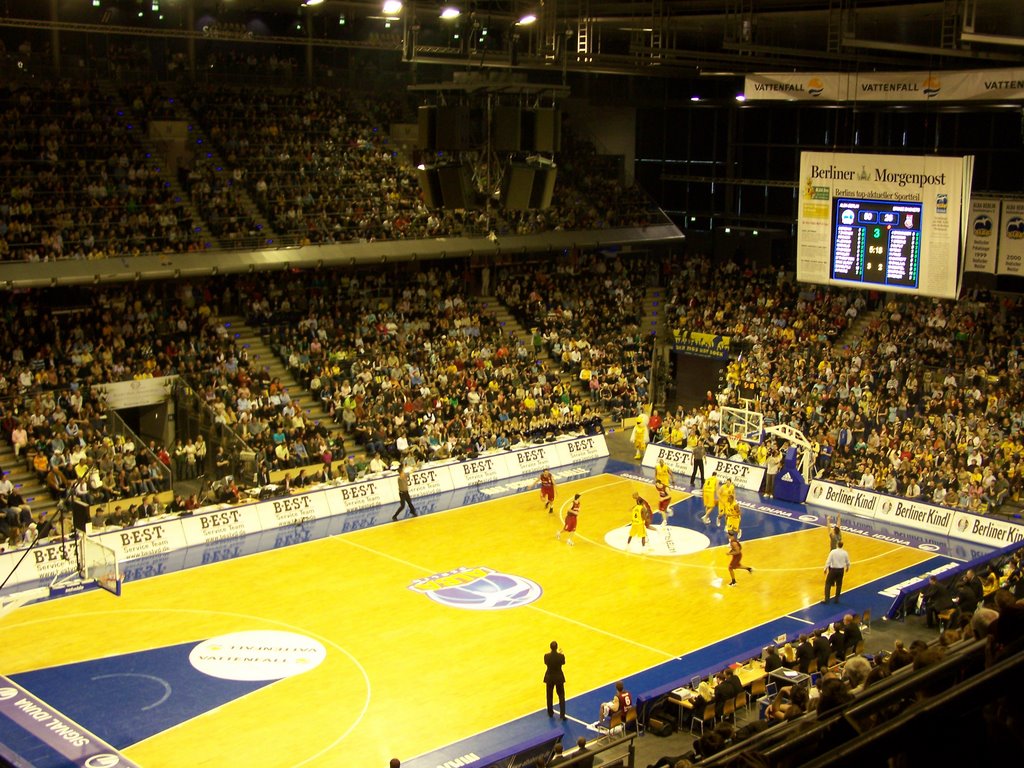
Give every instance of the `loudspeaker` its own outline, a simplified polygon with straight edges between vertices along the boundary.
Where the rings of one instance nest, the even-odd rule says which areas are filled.
[[[419,149],[432,150],[436,148],[436,140],[437,108],[432,106],[420,106],[418,110],[418,141],[417,146]]]
[[[555,153],[560,151],[560,134],[561,125],[560,112],[554,108],[535,109],[534,128],[534,140],[532,150],[540,152]]]
[[[437,170],[439,177],[443,207],[450,209],[475,207],[475,203],[469,169],[467,165],[449,165],[439,167]]]
[[[503,197],[505,210],[528,210],[531,205],[536,168],[532,166],[519,164],[512,164],[508,170],[503,187]]]
[[[417,169],[418,181],[423,194],[424,202],[428,208],[438,208],[443,207],[443,201],[438,171],[434,168],[425,168],[423,169]]]
[[[536,209],[545,209],[550,208],[553,194],[557,171],[556,167],[550,166],[543,166],[536,169],[533,181],[530,202],[530,207]]]
[[[470,148],[471,138],[470,109],[465,106],[446,106],[437,108],[436,117],[436,148],[441,150],[454,151]]]
[[[89,506],[78,502],[72,501],[71,506],[73,526],[76,530],[85,531],[87,526],[91,521]]]
[[[492,143],[495,150],[501,152],[519,152],[522,147],[522,109],[517,106],[499,106],[494,109],[492,120]]]
[[[522,111],[521,128],[521,147],[523,151],[530,151],[552,153],[560,152],[561,126],[560,111],[556,109],[544,108],[526,110]]]

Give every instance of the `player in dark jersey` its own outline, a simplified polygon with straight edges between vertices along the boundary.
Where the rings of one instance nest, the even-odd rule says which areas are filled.
[[[555,497],[555,482],[552,474],[549,469],[544,469],[539,477],[530,488],[539,486],[542,500],[549,514],[553,513],[553,505]]]

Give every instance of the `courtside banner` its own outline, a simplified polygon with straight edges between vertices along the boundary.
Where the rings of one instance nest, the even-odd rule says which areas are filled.
[[[373,479],[342,485],[332,492],[330,506],[335,513],[352,511],[379,505],[398,502],[397,474],[389,476],[383,476]]]
[[[558,466],[607,457],[609,453],[604,434],[599,434],[565,441],[560,441],[553,444],[556,459],[551,466]]]
[[[472,460],[467,460],[451,467],[455,487],[464,487],[468,485],[476,485],[501,479],[519,472],[509,472],[510,463],[508,453],[498,453]]]
[[[451,463],[441,463],[437,464],[427,464],[421,469],[411,472],[409,476],[409,488],[410,496],[416,497],[449,492],[456,487],[453,479]]]
[[[996,274],[999,237],[1000,207],[1001,203],[1000,199],[984,198],[971,198],[965,249],[964,272]]]
[[[888,495],[813,479],[807,498],[807,503],[896,525],[947,535],[955,535],[953,528],[954,509]]]
[[[36,547],[22,560],[24,549],[19,549],[0,555],[0,580],[7,578],[7,585],[23,584],[36,581],[51,580],[55,577],[77,572],[77,560],[74,541],[64,543],[58,542]]]
[[[1024,541],[1024,526],[1004,519],[997,519],[956,511],[954,514],[951,535],[964,540],[1000,548],[1019,543]]]
[[[192,515],[180,518],[180,523],[184,531],[187,546],[195,546],[260,532],[262,530],[258,516],[246,506],[217,509],[210,511],[198,511]]]
[[[704,473],[706,478],[716,473],[721,480],[730,479],[736,487],[751,491],[759,491],[764,478],[765,470],[763,466],[714,457],[706,456],[704,462]],[[662,444],[651,443],[646,447],[642,465],[651,468],[655,467],[659,459],[664,459],[666,464],[675,476],[674,485],[680,485],[691,476],[693,465],[692,452],[688,449],[684,449]]]
[[[103,543],[115,551],[120,561],[142,558],[160,554],[187,546],[188,542],[182,526],[182,518],[172,517],[154,522],[144,522],[128,528],[117,528],[94,535]]]
[[[288,495],[256,504],[254,510],[247,513],[256,515],[263,530],[300,524],[312,520],[328,517],[335,513],[329,503],[329,491],[315,491],[313,492]]]
[[[549,443],[511,451],[509,457],[508,470],[510,475],[518,475],[539,473],[545,469],[566,462],[559,460],[556,449],[556,443]]]

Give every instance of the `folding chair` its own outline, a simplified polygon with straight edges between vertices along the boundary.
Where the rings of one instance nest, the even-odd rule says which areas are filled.
[[[767,687],[766,679],[763,677],[755,680],[751,683],[751,688],[749,694],[747,694],[747,707],[748,711],[751,709],[756,701],[763,696],[766,695]]]
[[[863,612],[860,622],[860,627],[862,634],[866,634],[870,632],[871,614],[871,609],[867,607]]]
[[[691,720],[690,729],[690,733],[693,734],[695,726],[699,726],[701,735],[703,735],[705,725],[714,725],[716,718],[715,712],[716,704],[712,701],[705,705],[702,716],[698,716],[695,712]]]

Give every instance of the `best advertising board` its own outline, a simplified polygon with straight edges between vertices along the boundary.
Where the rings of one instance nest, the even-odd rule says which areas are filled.
[[[736,487],[755,492],[759,490],[764,478],[765,470],[763,466],[709,456],[704,459],[705,478],[717,473],[720,480],[730,479]],[[690,477],[693,465],[692,452],[688,449],[684,449],[662,444],[651,443],[647,446],[642,463],[645,467],[654,468],[659,459],[664,459],[666,464],[676,476]]]
[[[330,491],[325,489],[308,493],[293,494],[261,502],[255,505],[255,513],[259,519],[260,526],[264,531],[280,527],[299,525],[308,521],[329,517],[334,513],[329,502]]]
[[[289,529],[297,538],[293,541],[288,537],[275,547],[297,542],[302,534],[296,532],[324,519],[337,520],[339,533],[378,523],[380,506],[398,503],[397,473],[387,472],[351,483],[318,487],[309,491],[234,507],[223,505],[205,508],[189,515],[144,522],[131,527],[107,530],[94,534],[115,551],[129,580],[185,567],[248,554],[248,544],[235,546],[231,541],[254,533],[269,532],[278,540],[278,532]],[[449,493],[449,506],[460,506],[487,500],[489,496],[478,488],[483,484],[540,472],[545,469],[608,457],[608,447],[602,434],[568,439],[485,455],[473,460],[428,464],[410,473],[410,495],[425,498],[424,504],[431,505]],[[19,564],[23,549],[0,554],[0,578],[11,572],[9,586],[45,581],[76,571],[77,558],[71,544],[63,545],[58,542],[37,547]],[[183,561],[171,553],[189,549]],[[736,470],[722,469],[720,474],[733,474]]]

